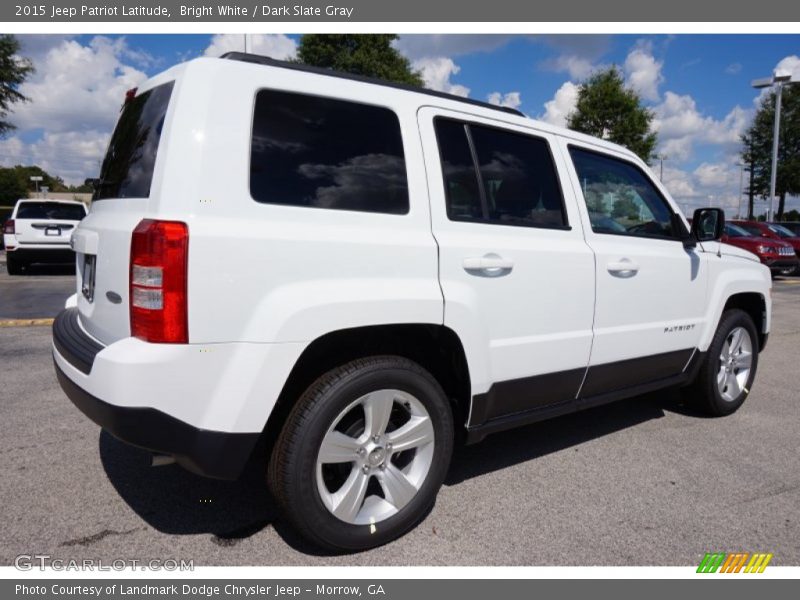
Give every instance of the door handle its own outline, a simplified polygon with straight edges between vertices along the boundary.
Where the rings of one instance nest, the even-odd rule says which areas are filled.
[[[627,258],[624,258],[618,261],[612,261],[607,264],[607,269],[610,274],[622,277],[631,277],[637,274],[639,270],[639,265],[635,262]]]
[[[480,257],[468,257],[463,260],[463,267],[466,272],[472,275],[487,277],[497,277],[507,275],[512,271],[514,264],[512,260],[506,259],[494,253],[490,253]]]

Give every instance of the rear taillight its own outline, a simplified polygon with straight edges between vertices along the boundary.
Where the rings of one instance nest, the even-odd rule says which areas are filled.
[[[13,219],[10,219],[5,222],[3,229],[3,233],[5,234],[14,235],[15,233],[15,223]]]
[[[188,267],[188,226],[182,222],[150,220],[146,219],[137,224],[132,236],[130,262],[130,313],[131,335],[149,342],[160,343],[188,343],[187,271]]]

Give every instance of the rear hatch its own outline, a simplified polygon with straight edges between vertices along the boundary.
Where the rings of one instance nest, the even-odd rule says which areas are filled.
[[[129,308],[129,262],[132,233],[140,221],[153,211],[151,194],[157,158],[174,82],[169,81],[138,93],[134,89],[128,93],[102,165],[90,213],[81,223],[73,235],[73,246],[77,254],[78,304],[82,324],[89,333],[105,345],[130,335]]]
[[[74,229],[85,216],[86,212],[84,205],[79,203],[42,200],[24,201],[19,203],[14,221],[16,242],[21,246],[28,244],[62,246],[67,247]]]

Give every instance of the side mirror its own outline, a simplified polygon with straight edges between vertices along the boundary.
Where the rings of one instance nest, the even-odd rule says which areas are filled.
[[[714,241],[718,240],[722,237],[724,230],[725,217],[723,209],[713,208],[702,208],[695,210],[692,221],[692,226],[691,235],[697,242]]]
[[[676,212],[671,215],[671,225],[674,233],[682,242],[685,248],[692,248],[696,246],[696,241],[691,232],[687,229],[683,220]]]

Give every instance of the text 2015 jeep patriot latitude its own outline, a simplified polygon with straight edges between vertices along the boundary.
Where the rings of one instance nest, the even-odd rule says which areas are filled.
[[[695,211],[691,230],[671,196],[633,153],[614,144],[525,118],[516,112],[460,98],[234,53],[221,59],[203,58],[177,65],[129,93],[104,161],[91,210],[71,237],[77,256],[78,290],[53,325],[55,367],[63,390],[86,415],[121,440],[169,456],[193,472],[217,478],[236,478],[256,449],[268,448],[267,481],[286,516],[306,538],[329,549],[358,550],[384,543],[414,527],[432,505],[446,473],[456,437],[474,443],[490,433],[669,386],[688,386],[691,399],[713,416],[733,413],[748,396],[771,324],[770,273],[753,254],[719,242],[725,215],[716,208]]]

